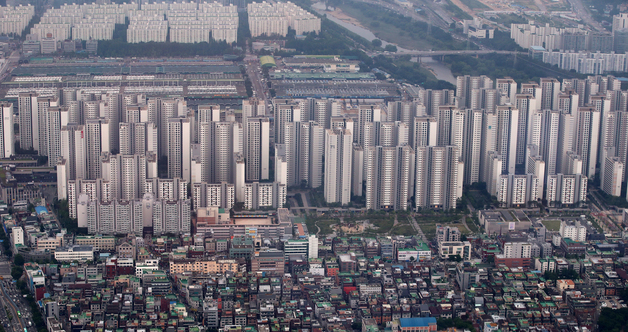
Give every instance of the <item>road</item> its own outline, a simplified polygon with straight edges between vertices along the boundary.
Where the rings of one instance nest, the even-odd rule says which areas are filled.
[[[606,31],[602,25],[598,22],[593,19],[588,9],[583,5],[582,0],[567,0],[572,6],[572,11],[581,19],[587,24],[593,27],[599,31]]]
[[[252,88],[255,96],[259,99],[263,99],[267,108],[269,104],[266,88],[263,85],[262,79],[261,68],[258,59],[253,60],[247,61],[245,66],[247,74],[252,84]]]
[[[486,50],[453,50],[431,51],[405,50],[401,50],[396,53],[391,55],[399,56],[408,55],[412,55],[421,57],[432,56],[455,55],[470,55],[495,54],[502,54],[507,55],[511,54],[520,53],[515,51],[508,51]]]
[[[9,309],[14,319],[11,322],[14,328],[19,324],[19,330],[15,329],[13,330],[20,332],[25,330],[26,325],[23,320],[23,318],[19,316],[17,312],[20,311],[17,304],[14,303],[4,285],[4,282],[0,282],[0,286],[2,289],[2,301],[5,307]]]
[[[429,243],[428,239],[427,239],[419,225],[414,217],[415,216],[410,216],[410,221],[412,225],[419,234],[419,235],[422,239],[424,243]]]
[[[6,59],[7,60],[4,64],[0,69],[0,81],[4,80],[7,75],[16,67],[20,58],[20,53],[17,49],[11,53],[13,54]]]

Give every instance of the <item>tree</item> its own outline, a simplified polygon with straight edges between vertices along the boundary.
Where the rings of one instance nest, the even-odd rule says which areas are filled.
[[[14,264],[18,266],[23,266],[25,262],[25,261],[24,257],[20,254],[16,254],[14,257]]]
[[[11,271],[11,276],[14,278],[12,279],[18,280],[23,274],[23,268],[20,266],[14,266]]]
[[[39,166],[44,165],[47,163],[48,159],[48,157],[46,156],[38,156],[37,162]]]
[[[384,49],[385,51],[392,52],[397,52],[397,48],[396,46],[391,44],[387,44]]]
[[[378,39],[374,39],[373,41],[372,39],[372,46],[375,47],[381,47],[382,45],[382,41]]]
[[[628,325],[628,308],[615,309],[607,308],[602,308],[598,321],[599,331],[607,331],[618,332],[623,331],[625,326]]]
[[[449,260],[452,261],[456,262],[460,262],[462,261],[462,257],[459,255],[451,255],[450,257],[449,255]]]

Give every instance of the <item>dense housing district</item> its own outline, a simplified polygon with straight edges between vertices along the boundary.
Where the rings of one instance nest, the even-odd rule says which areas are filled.
[[[17,37],[0,45],[0,219],[0,332],[209,332],[436,331],[459,332],[533,331],[564,332],[619,331],[628,316],[628,196],[628,96],[625,54],[615,50],[626,45],[628,15],[615,15],[612,35],[515,23],[510,36],[530,53],[521,60],[556,63],[544,77],[526,81],[483,75],[460,75],[442,89],[395,79],[385,69],[368,69],[359,55],[307,55],[290,48],[326,37],[326,19],[291,2],[225,0],[218,2],[186,2],[66,4],[38,11],[32,6],[9,6],[0,8],[0,34]],[[228,47],[236,53],[217,56],[100,58],[98,44],[113,41],[125,47],[160,45]],[[369,49],[369,61],[402,56],[391,49]],[[494,38],[496,31],[479,32],[481,21],[463,21],[469,33]]]

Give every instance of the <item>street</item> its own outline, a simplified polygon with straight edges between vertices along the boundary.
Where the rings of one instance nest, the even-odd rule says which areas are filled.
[[[21,293],[17,290],[12,282],[3,279],[0,283],[2,291],[0,298],[4,309],[4,316],[2,316],[3,326],[9,331],[13,330],[14,332],[30,331],[27,329],[28,325],[24,321],[24,317],[30,317],[30,308],[28,308],[24,305]],[[5,312],[8,311],[11,316],[11,320],[10,322]],[[36,331],[33,327],[32,332]],[[8,327],[10,323],[12,327]]]

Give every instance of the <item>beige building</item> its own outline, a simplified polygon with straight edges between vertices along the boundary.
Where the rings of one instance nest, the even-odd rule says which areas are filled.
[[[136,256],[136,251],[135,246],[126,241],[124,241],[119,245],[117,246],[116,251],[118,255],[119,258],[131,258],[135,260]]]
[[[238,264],[236,260],[205,260],[189,261],[170,261],[170,274],[178,274],[186,272],[194,272],[202,274],[224,273],[227,271],[238,272]]]
[[[114,236],[77,236],[75,239],[75,245],[81,246],[88,245],[93,246],[94,251],[112,251],[116,249],[116,242]]]
[[[63,236],[59,236],[55,237],[42,237],[38,239],[37,240],[37,250],[47,250],[54,253],[57,248],[63,246]]]

